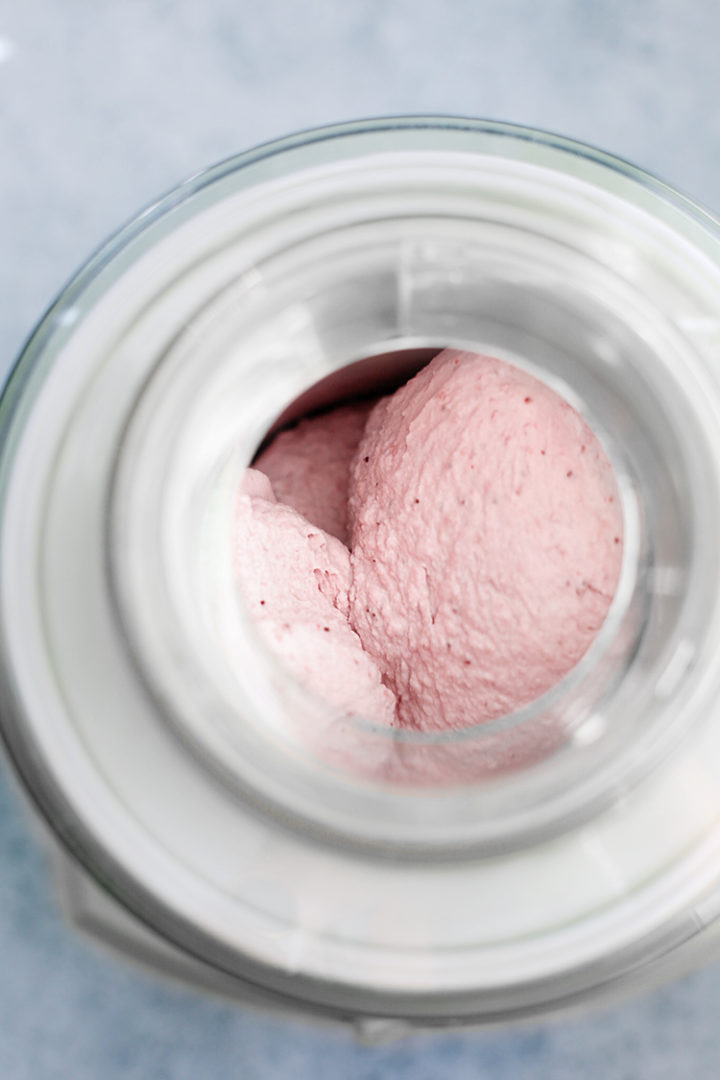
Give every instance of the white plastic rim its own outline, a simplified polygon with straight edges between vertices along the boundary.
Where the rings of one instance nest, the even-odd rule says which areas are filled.
[[[596,192],[599,222],[607,199],[625,207],[615,236],[596,229],[598,259],[628,261],[627,271],[647,289],[663,279],[664,319],[689,347],[687,396],[695,402],[698,437],[709,447],[720,447],[716,353],[720,335],[720,243],[717,225],[686,201],[636,170],[597,152],[541,133],[470,121],[418,119],[347,125],[276,143],[203,174],[150,210],[98,255],[61,296],[30,340],[6,392],[2,410],[0,601],[4,737],[27,787],[62,839],[102,885],[158,932],[219,968],[328,1015],[394,1015],[429,1022],[494,1020],[549,1011],[577,995],[589,996],[643,975],[662,956],[693,938],[715,915],[720,873],[720,724],[714,656],[720,635],[719,596],[708,596],[702,650],[675,656],[665,690],[694,720],[647,771],[583,824],[516,850],[427,863],[359,852],[286,827],[261,805],[246,805],[178,740],[125,648],[108,582],[107,524],[110,481],[128,417],[158,358],[195,313],[233,277],[259,290],[253,260],[254,228],[285,200],[299,208],[333,175],[386,169],[389,155],[432,160],[441,174],[445,158],[488,173],[545,171],[556,179],[559,206],[579,191]],[[291,369],[286,390],[301,393],[319,372]],[[720,504],[717,475],[707,473],[707,522]],[[699,535],[695,555],[711,562],[710,537]]]

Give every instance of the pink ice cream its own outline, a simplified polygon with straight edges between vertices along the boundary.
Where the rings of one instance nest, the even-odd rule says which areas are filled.
[[[351,582],[350,553],[342,542],[315,526],[292,508],[277,502],[267,476],[254,469],[248,469],[236,504],[235,571],[243,599],[263,639],[301,683],[332,706],[332,717],[327,723],[302,732],[304,742],[333,762],[379,775],[394,752],[392,744],[364,737],[356,722],[367,716],[386,726],[394,723],[395,696],[382,683],[380,669],[351,627],[348,616],[348,596]]]
[[[497,359],[446,349],[403,387],[374,406],[342,406],[281,433],[255,463],[272,481],[251,470],[238,503],[236,562],[239,583],[264,638],[300,682],[331,705],[336,721],[325,756],[356,771],[405,779],[476,775],[478,761],[463,747],[419,749],[387,738],[385,753],[362,754],[367,742],[353,737],[358,716],[399,731],[430,733],[463,729],[514,710],[534,700],[567,674],[589,648],[604,620],[616,589],[622,556],[622,515],[612,470],[601,445],[577,412],[543,383]],[[541,731],[533,743],[512,745],[513,757],[539,753],[549,737]],[[483,753],[496,756],[487,766],[494,769],[510,747],[485,740]],[[306,735],[320,753],[326,733]]]
[[[351,580],[349,551],[340,541],[315,527],[293,509],[276,501],[268,478],[253,468],[247,471],[238,503],[236,522],[236,571],[244,600],[263,635],[303,684],[316,690],[321,686],[322,696],[343,714],[375,717],[388,723],[394,714],[394,699],[381,681],[379,668],[351,627],[348,617],[348,596]]]
[[[602,625],[616,589],[621,561],[622,519],[612,468],[599,442],[576,411],[544,384],[505,362],[475,354],[446,351],[372,412],[354,463],[350,489],[351,559],[350,621],[396,696],[399,725],[427,731],[466,727],[516,710],[554,686],[584,655]]]
[[[344,542],[348,539],[347,510],[350,468],[374,401],[365,400],[340,406],[306,419],[278,434],[256,460],[255,467],[268,477],[277,500],[292,507],[314,524]]]

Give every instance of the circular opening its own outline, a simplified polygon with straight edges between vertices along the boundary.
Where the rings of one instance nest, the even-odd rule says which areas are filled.
[[[574,396],[566,384],[553,391],[526,360],[444,350],[394,351],[352,363],[307,389],[272,425],[249,469],[238,476],[234,565],[239,619],[251,615],[262,639],[293,679],[326,705],[336,724],[303,731],[302,720],[287,733],[321,760],[356,777],[393,784],[462,784],[525,769],[575,738],[589,739],[583,720],[593,708],[588,678],[607,689],[626,661],[632,633],[619,634],[636,586],[641,537],[635,494],[622,460],[618,461],[619,486],[603,446],[568,400]]]

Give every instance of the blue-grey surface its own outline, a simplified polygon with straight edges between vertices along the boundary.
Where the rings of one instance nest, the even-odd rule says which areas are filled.
[[[203,165],[259,141],[310,125],[367,115],[408,112],[448,112],[530,123],[578,136],[643,164],[714,208],[720,208],[720,6],[716,0],[496,0],[349,0],[0,0],[0,363],[4,369],[52,293],[105,234],[160,192]],[[717,966],[635,1003],[594,1017],[517,1031],[418,1036],[382,1050],[360,1048],[345,1033],[264,1017],[154,980],[96,951],[65,928],[53,904],[47,870],[3,768],[0,772],[0,1076],[5,1080],[242,1077],[368,1080],[378,1077],[534,1080],[704,1078],[720,1075],[720,970]]]

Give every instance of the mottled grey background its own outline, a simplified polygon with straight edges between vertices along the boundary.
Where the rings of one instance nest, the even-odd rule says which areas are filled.
[[[260,141],[306,126],[370,115],[410,112],[448,112],[534,124],[584,139],[642,164],[716,210],[720,210],[720,3],[716,0],[436,0],[0,0],[0,368],[4,373],[35,318],[82,259],[113,229],[155,196],[202,166]],[[107,957],[66,930],[53,904],[46,870],[4,768],[0,773],[0,1077],[4,1080],[198,1080],[294,1077],[314,1080],[452,1077],[456,1080],[669,1080],[720,1076],[720,965],[628,1006],[579,1021],[505,1032],[415,1037],[379,1051],[356,1047],[347,1034],[262,1017],[161,983]]]

